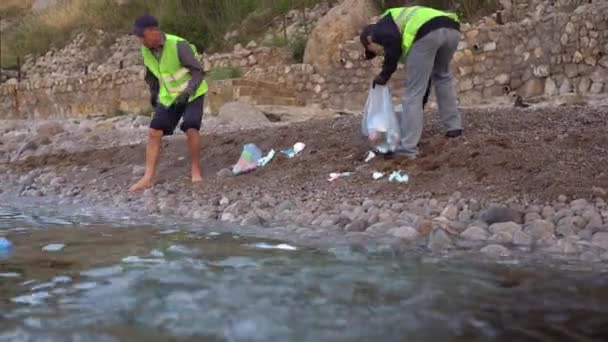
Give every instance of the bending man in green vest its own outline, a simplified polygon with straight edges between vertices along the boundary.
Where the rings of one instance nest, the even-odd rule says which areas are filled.
[[[148,14],[137,18],[134,27],[134,34],[141,38],[143,44],[141,51],[146,69],[146,81],[150,87],[151,99],[151,105],[155,108],[155,113],[150,125],[149,137],[146,152],[146,167],[144,176],[135,184],[131,186],[130,191],[136,191],[152,186],[156,170],[161,144],[161,138],[165,135],[172,135],[178,123],[182,118],[181,130],[186,133],[191,159],[192,183],[202,182],[202,176],[200,164],[200,129],[202,120],[204,96],[208,88],[204,75],[203,69],[196,57],[196,48],[185,40],[179,37],[161,32],[156,19]]]
[[[460,25],[456,15],[431,8],[418,6],[389,9],[377,23],[364,28],[360,38],[365,50],[366,59],[371,59],[379,55],[384,55],[383,70],[374,80],[373,85],[386,85],[395,70],[400,59],[406,63],[406,74],[405,94],[403,100],[403,111],[400,123],[402,138],[397,154],[410,158],[415,158],[418,152],[417,146],[422,135],[423,121],[423,101],[430,79],[435,89],[441,121],[447,131],[446,136],[451,138],[462,135],[462,123],[461,114],[457,107],[457,99],[449,66],[460,40]]]

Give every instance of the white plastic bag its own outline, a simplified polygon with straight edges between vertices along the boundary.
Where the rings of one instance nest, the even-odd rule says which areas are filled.
[[[374,146],[380,153],[394,152],[399,143],[400,137],[400,132],[397,118],[393,109],[392,98],[388,86],[377,85],[374,87],[370,87],[369,93],[366,101],[362,125],[362,134],[373,142],[376,141],[382,141]]]

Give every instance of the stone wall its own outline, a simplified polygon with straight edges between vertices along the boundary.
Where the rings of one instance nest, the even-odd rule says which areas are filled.
[[[608,2],[580,6],[573,13],[556,12],[536,20],[526,19],[501,25],[487,23],[477,28],[463,25],[463,35],[452,65],[461,106],[492,102],[497,98],[517,94],[527,99],[542,96],[552,96],[574,92],[584,95],[608,93]],[[361,48],[357,37],[340,45],[340,52],[329,68],[320,71],[308,64],[285,65],[285,55],[272,49],[237,46],[234,54],[208,56],[204,63],[209,67],[248,64],[245,80],[264,81],[253,87],[228,81],[212,83],[208,99],[208,111],[216,112],[220,104],[239,98],[259,104],[317,104],[337,109],[361,110],[372,78],[380,71],[381,59],[370,61],[361,60]],[[66,117],[108,113],[149,111],[148,92],[143,82],[142,67],[133,67],[128,69],[65,79],[45,79],[0,85],[0,109],[3,117]],[[405,73],[401,64],[391,80],[391,90],[395,98],[402,94]],[[279,95],[281,89],[294,89]],[[248,62],[254,58],[258,63]]]
[[[151,112],[148,87],[143,80],[143,72],[135,73],[125,70],[119,72],[103,75],[90,75],[80,78],[76,78],[7,84],[0,86],[0,118],[5,119],[41,118],[72,118],[129,113],[147,114]],[[209,81],[210,89],[205,102],[205,113],[217,114],[224,104],[239,99],[253,104],[271,105],[300,106],[304,104],[295,97],[295,91],[287,86],[274,83],[241,79]]]
[[[608,93],[608,20],[608,2],[579,7],[574,13],[557,12],[538,20],[526,19],[520,22],[503,25],[484,25],[478,29],[463,24],[463,35],[452,65],[461,104],[470,105],[488,102],[497,97],[516,94],[526,98],[564,94],[575,92],[583,95]],[[255,78],[269,80],[288,85],[300,91],[300,95],[308,103],[318,103],[337,108],[360,109],[368,90],[370,80],[380,71],[380,58],[371,62],[361,60],[361,48],[357,38],[342,44],[339,59],[334,61],[331,70],[320,74],[310,65],[275,66],[268,68],[254,68],[248,76]],[[391,80],[391,91],[394,96],[402,95],[405,73],[401,64]]]

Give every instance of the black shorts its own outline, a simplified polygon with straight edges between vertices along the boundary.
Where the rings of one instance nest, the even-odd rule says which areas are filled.
[[[156,107],[154,116],[150,124],[150,128],[163,131],[163,135],[172,135],[180,120],[183,118],[180,128],[183,132],[185,132],[190,129],[200,130],[202,122],[204,99],[204,94],[188,104],[183,112],[176,112],[171,107],[167,108],[160,104]]]

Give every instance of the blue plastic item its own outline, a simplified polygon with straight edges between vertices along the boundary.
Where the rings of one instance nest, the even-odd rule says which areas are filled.
[[[4,238],[0,238],[0,257],[8,255],[12,250],[12,243],[8,240]]]

